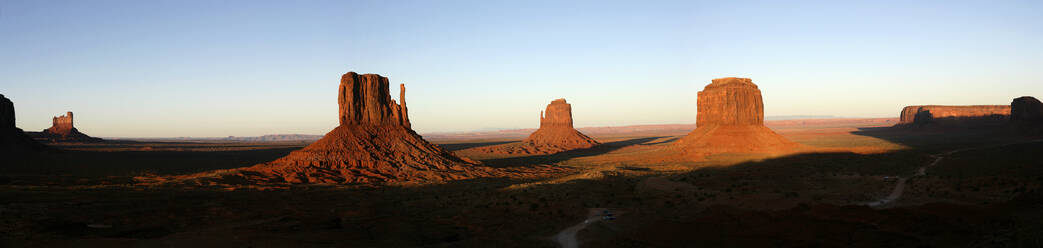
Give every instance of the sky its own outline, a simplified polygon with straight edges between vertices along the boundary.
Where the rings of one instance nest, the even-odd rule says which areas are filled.
[[[97,137],[186,137],[254,136],[268,134],[324,134],[337,125],[336,92],[341,74],[351,71],[384,75],[394,84],[405,83],[413,128],[421,133],[538,127],[538,114],[552,99],[565,98],[571,103],[576,127],[685,123],[695,123],[697,92],[716,77],[750,77],[762,90],[766,116],[823,115],[846,117],[897,117],[902,106],[928,104],[1007,104],[1019,96],[1043,96],[1043,1],[468,1],[0,1],[0,93],[15,102],[17,126],[31,132],[50,127],[51,117],[73,110],[77,129]],[[397,99],[397,86],[390,93]]]

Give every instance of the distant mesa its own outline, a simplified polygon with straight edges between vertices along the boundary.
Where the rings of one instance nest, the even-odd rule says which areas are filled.
[[[47,147],[37,142],[23,132],[23,130],[16,127],[15,112],[14,103],[10,100],[0,93],[0,154],[3,154],[0,159],[7,158],[9,154],[20,155],[31,152],[45,151]]]
[[[692,159],[700,159],[710,155],[724,153],[745,153],[768,154],[784,153],[801,147],[799,143],[792,142],[764,126],[763,102],[760,90],[749,78],[728,77],[715,79],[701,91],[697,94],[697,116],[696,129],[675,143],[685,157]]]
[[[338,94],[339,109],[338,114],[340,125],[312,144],[274,161],[245,168],[208,173],[208,177],[217,176],[220,183],[238,184],[273,183],[386,183],[409,182],[435,182],[496,175],[490,167],[477,166],[478,162],[458,157],[454,154],[425,140],[411,129],[405,102],[405,86],[401,85],[400,104],[390,98],[388,78],[375,74],[358,74],[350,71],[341,78]]]
[[[74,126],[73,112],[69,111],[64,115],[52,117],[52,127],[51,127],[40,132],[29,133],[37,140],[48,142],[99,142],[103,141],[102,139],[89,136],[77,130]]]
[[[1010,122],[1018,128],[1023,129],[1028,129],[1036,131],[1043,130],[1043,104],[1036,98],[1029,96],[1022,96],[1024,97],[1015,98],[1010,105]]]
[[[1007,122],[1011,112],[1011,105],[975,105],[959,106],[937,105],[915,105],[902,108],[899,123],[895,126],[906,127],[945,126],[970,126],[996,124],[1002,124]]]
[[[571,104],[567,103],[564,98],[554,100],[546,106],[546,110],[540,113],[540,128],[535,131],[520,143],[514,143],[478,148],[479,151],[490,153],[517,154],[552,154],[572,150],[590,148],[600,144],[599,142],[580,132],[574,128],[573,123]]]

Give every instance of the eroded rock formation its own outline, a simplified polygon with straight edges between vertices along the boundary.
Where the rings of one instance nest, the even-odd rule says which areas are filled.
[[[491,153],[518,154],[551,154],[571,150],[590,148],[601,143],[580,132],[573,127],[573,122],[571,104],[567,103],[565,99],[556,99],[546,106],[546,110],[540,113],[540,127],[527,138],[519,143],[513,143],[487,147],[477,148],[481,151]]]
[[[1010,121],[1015,127],[1024,131],[1039,132],[1043,132],[1043,104],[1036,98],[1029,96],[1023,96],[1013,100],[1010,107]]]
[[[12,128],[16,128],[15,114],[13,102],[0,94],[0,129],[7,130]]]
[[[1036,98],[1029,96],[1023,96],[1013,100],[1010,106],[1010,120],[1013,122],[1039,122],[1043,121],[1043,104]]]
[[[701,91],[697,94],[697,126],[710,125],[763,125],[764,118],[762,97],[758,87],[748,78],[742,78],[728,77],[715,79]]]
[[[746,153],[773,154],[787,152],[801,146],[781,136],[764,126],[763,102],[760,90],[749,78],[716,78],[699,93],[697,101],[698,107],[696,129],[676,142],[675,146],[681,149],[683,155],[692,159],[700,159],[709,155],[723,153]]]
[[[65,114],[67,115],[57,116],[52,118],[52,127],[44,131],[50,131],[54,133],[69,132],[74,129],[73,124],[73,113],[70,111]]]
[[[274,161],[246,168],[208,173],[201,177],[213,179],[216,175],[219,182],[235,184],[276,183],[380,183],[403,182],[432,182],[500,175],[489,167],[477,166],[478,162],[463,158],[426,141],[411,129],[404,101],[404,84],[400,98],[402,104],[397,103],[389,96],[388,79],[376,74],[359,74],[350,72],[342,76],[338,92],[339,114],[340,125],[312,144]]]
[[[3,159],[12,154],[19,155],[29,152],[41,151],[46,149],[45,146],[35,141],[23,132],[23,130],[16,127],[15,110],[13,102],[0,93],[0,152],[3,156],[0,159]]]
[[[52,117],[52,127],[46,129],[41,132],[32,134],[38,139],[53,142],[99,142],[103,139],[91,137],[81,132],[74,127],[73,116],[73,112],[69,111],[65,115]]]
[[[972,125],[992,123],[1002,123],[1008,119],[1011,111],[1011,105],[980,105],[958,106],[931,105],[904,106],[900,116],[899,126],[921,126],[929,124],[958,125]]]
[[[405,90],[404,83],[400,85],[400,95],[401,105],[395,102],[389,95],[389,83],[387,78],[374,74],[359,74],[352,72],[342,75],[338,93],[339,117],[340,125],[379,125],[402,126],[409,130],[410,126],[405,105]]]

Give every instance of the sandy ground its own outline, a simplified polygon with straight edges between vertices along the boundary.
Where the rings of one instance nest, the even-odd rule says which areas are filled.
[[[104,247],[191,246],[401,247],[442,246],[554,247],[572,244],[585,247],[796,246],[1004,246],[1032,246],[1032,237],[1043,237],[1037,201],[1043,176],[1038,142],[995,147],[999,145],[1033,140],[980,131],[893,130],[880,128],[886,122],[849,120],[844,123],[820,124],[805,122],[775,129],[781,136],[818,149],[789,154],[721,154],[699,161],[677,160],[671,144],[684,134],[660,133],[593,135],[605,145],[587,150],[548,155],[520,156],[475,153],[472,148],[505,143],[511,140],[461,139],[437,142],[448,149],[489,166],[508,170],[536,166],[554,166],[568,171],[539,178],[486,178],[425,185],[302,185],[271,187],[204,185],[196,187],[163,187],[136,184],[134,177],[142,175],[175,175],[246,166],[280,157],[295,149],[293,144],[187,143],[69,145],[69,150],[26,161],[15,161],[0,170],[0,229],[0,247],[100,246]],[[610,208],[614,213],[627,212],[627,216],[611,222],[592,219],[591,209]],[[879,209],[866,207],[865,203],[889,199],[896,195]],[[907,180],[899,187],[886,176],[900,176]],[[940,161],[931,154],[943,154]],[[968,147],[992,147],[964,150]]]

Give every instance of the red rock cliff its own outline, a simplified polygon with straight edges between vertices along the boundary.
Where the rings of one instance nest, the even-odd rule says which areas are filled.
[[[69,110],[66,115],[58,116],[52,118],[52,127],[46,130],[52,133],[70,133],[74,129],[73,118],[73,113]]]
[[[545,112],[541,112],[540,127],[562,127],[573,128],[573,123],[571,105],[567,103],[565,99],[555,99],[549,104],[547,106]]]
[[[401,105],[392,100],[389,94],[389,83],[387,78],[376,74],[366,74],[360,75],[352,71],[342,76],[338,93],[339,115],[340,125],[400,125],[409,128],[410,126],[404,100],[405,90],[404,84],[400,85],[400,93]]]
[[[698,92],[697,107],[697,126],[710,125],[756,125],[763,124],[764,117],[761,93],[757,86],[748,78],[727,77],[712,80],[711,84],[705,86],[703,91]]]
[[[783,153],[801,147],[796,143],[792,142],[764,126],[763,103],[760,90],[749,78],[725,78],[715,79],[700,92],[697,101],[698,107],[696,129],[675,143],[675,147],[680,148],[683,156],[695,160],[701,159],[709,155],[721,153],[764,153],[768,154]]]
[[[34,135],[39,138],[52,142],[99,142],[104,141],[99,138],[95,138],[80,132],[74,125],[73,118],[73,112],[69,111],[65,115],[53,117],[52,120],[52,127],[44,130],[40,133]]]
[[[955,123],[981,121],[1000,120],[1005,120],[1009,117],[1011,109],[1010,105],[980,105],[958,106],[930,105],[919,105],[917,106],[908,106],[903,108],[900,117],[899,125],[910,124],[925,124],[935,122],[946,122]]]
[[[216,180],[223,183],[377,183],[400,182],[435,182],[498,175],[502,175],[488,167],[477,166],[478,162],[463,158],[425,140],[411,129],[404,102],[405,88],[401,84],[400,105],[390,98],[388,78],[373,74],[360,75],[350,71],[342,76],[338,92],[339,116],[340,125],[312,144],[274,161],[240,169],[217,173],[205,173],[189,178],[193,180]]]

